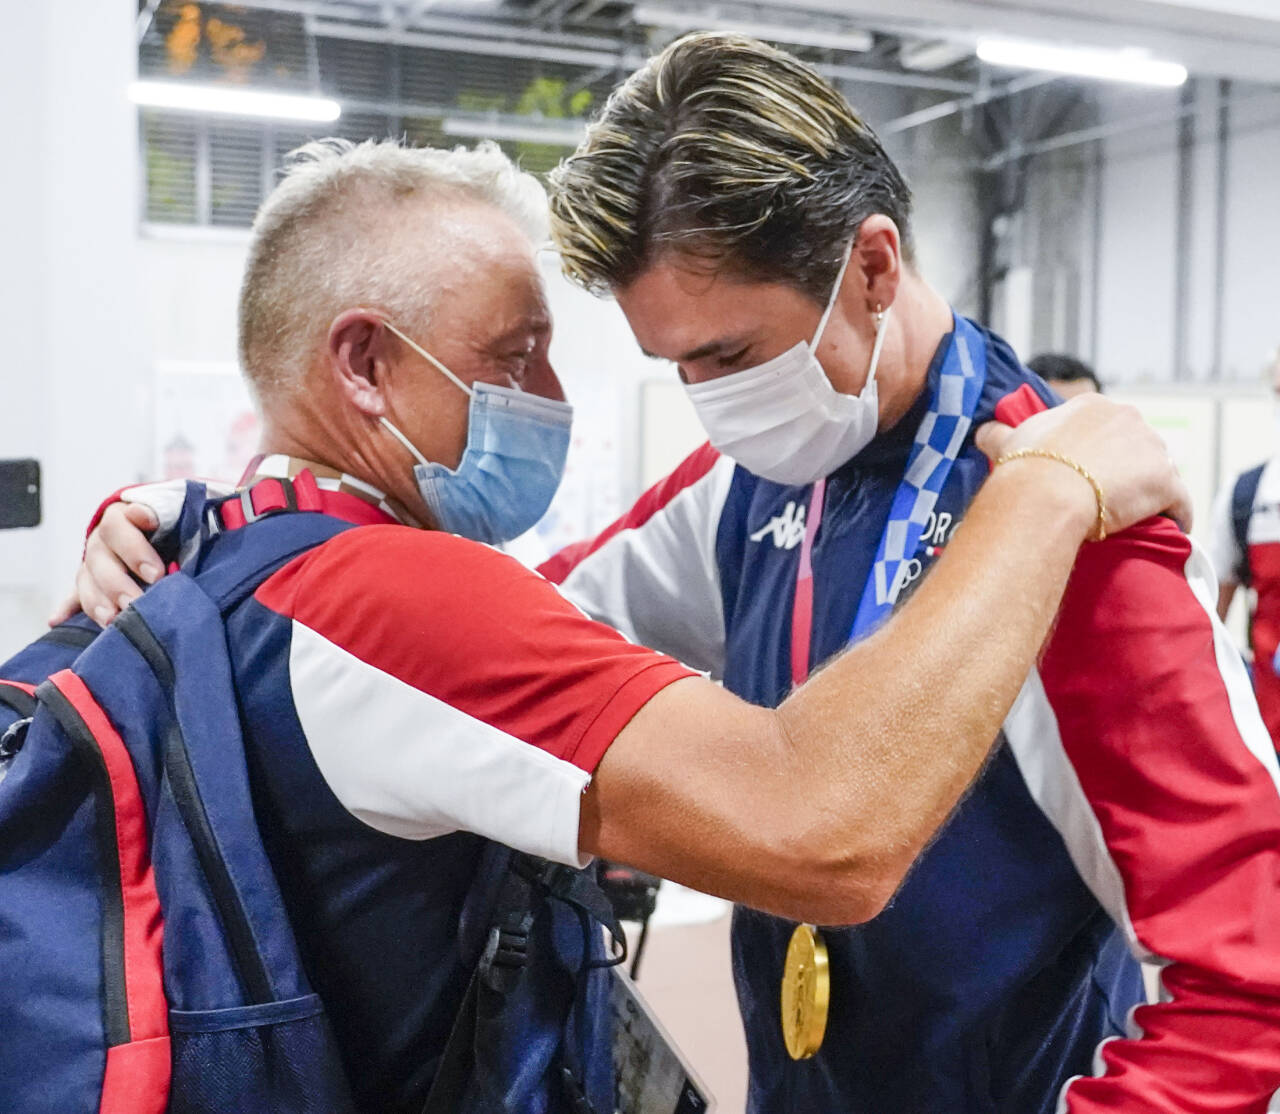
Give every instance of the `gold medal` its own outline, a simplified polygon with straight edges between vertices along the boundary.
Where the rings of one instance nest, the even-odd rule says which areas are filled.
[[[797,926],[791,938],[786,955],[781,990],[781,1019],[785,1045],[791,1058],[798,1061],[812,1057],[822,1045],[827,1024],[830,996],[828,949],[814,926],[802,924]]]

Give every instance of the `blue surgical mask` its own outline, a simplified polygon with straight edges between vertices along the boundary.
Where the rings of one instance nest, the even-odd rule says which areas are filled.
[[[512,540],[534,526],[548,508],[560,484],[569,445],[573,410],[568,403],[489,383],[465,384],[438,360],[389,323],[387,328],[432,364],[470,397],[468,440],[457,470],[430,461],[384,416],[380,422],[418,459],[414,472],[420,494],[441,529],[482,543],[499,544]]]

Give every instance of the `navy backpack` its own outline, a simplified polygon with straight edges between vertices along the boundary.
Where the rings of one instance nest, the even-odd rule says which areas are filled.
[[[33,1114],[355,1114],[342,1062],[319,998],[309,983],[255,819],[223,618],[286,562],[352,526],[320,513],[255,514],[249,492],[236,496],[253,527],[210,539],[210,509],[199,492],[183,511],[205,543],[101,632],[82,615],[50,632],[0,667],[0,1018],[0,1109]],[[613,1107],[608,971],[602,924],[623,941],[610,907],[590,875],[489,845],[464,906],[459,931],[476,968],[425,1107],[432,1114],[611,1114]],[[289,481],[265,481],[286,487],[285,511],[297,507]]]
[[[1242,473],[1237,478],[1232,490],[1230,509],[1232,532],[1241,557],[1236,570],[1237,582],[1244,587],[1250,587],[1252,583],[1252,570],[1249,557],[1248,533],[1262,474],[1265,467],[1265,463]]]

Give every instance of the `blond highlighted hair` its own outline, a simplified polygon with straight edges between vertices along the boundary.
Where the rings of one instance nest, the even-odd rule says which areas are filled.
[[[826,298],[848,243],[866,217],[879,212],[895,220],[910,258],[910,190],[873,132],[832,85],[795,57],[739,34],[702,33],[685,36],[654,57],[614,92],[575,153],[550,175],[551,228],[567,275],[596,293],[625,286],[658,256],[673,251],[715,270],[726,269],[748,277],[788,283],[820,299]]]

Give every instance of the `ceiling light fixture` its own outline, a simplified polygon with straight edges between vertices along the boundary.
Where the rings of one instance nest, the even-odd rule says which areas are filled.
[[[540,122],[537,118],[493,115],[478,117],[446,117],[441,124],[441,130],[446,135],[466,138],[541,144],[553,146],[576,147],[585,135],[585,122],[575,123],[568,120]]]
[[[186,112],[328,123],[337,120],[342,113],[338,101],[326,98],[217,86],[204,86],[179,82],[135,81],[129,86],[129,99],[138,105]]]
[[[1052,72],[1112,81],[1167,87],[1183,86],[1188,77],[1188,69],[1177,63],[1157,60],[1140,50],[1108,51],[1056,46],[1000,39],[983,39],[978,42],[976,54],[982,61],[993,65]]]
[[[974,51],[971,43],[943,40],[933,40],[902,44],[899,50],[899,62],[907,70],[922,72],[933,72],[950,67],[973,56]]]
[[[633,10],[632,18],[639,25],[685,31],[733,31],[768,41],[861,53],[869,51],[874,44],[874,36],[868,32],[858,30],[832,29],[798,23],[792,26],[735,18],[723,8],[713,13],[673,8],[640,5]]]

